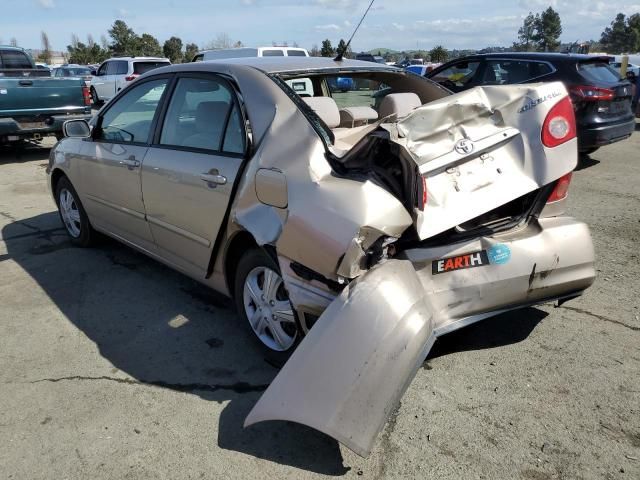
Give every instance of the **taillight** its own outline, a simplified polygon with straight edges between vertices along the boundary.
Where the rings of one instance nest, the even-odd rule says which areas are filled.
[[[615,96],[614,90],[610,89],[591,86],[574,86],[569,89],[571,94],[581,101],[606,101],[613,100]]]
[[[85,86],[82,87],[82,92],[85,106],[91,106],[92,101],[90,92],[89,87]]]
[[[420,181],[418,185],[418,206],[419,210],[424,211],[427,201],[427,189],[426,178],[420,174]]]
[[[571,172],[558,179],[554,188],[547,200],[547,203],[552,203],[567,198],[568,192],[572,176]]]
[[[541,138],[543,144],[547,147],[551,148],[562,144],[576,137],[576,124],[573,106],[568,95],[553,106],[547,115],[543,124]]]
[[[139,75],[137,74],[131,74],[133,75],[126,76],[125,79],[127,81],[132,81],[136,79]]]

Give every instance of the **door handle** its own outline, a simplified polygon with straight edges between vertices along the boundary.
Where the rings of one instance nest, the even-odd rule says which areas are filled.
[[[219,185],[225,185],[227,182],[227,178],[224,176],[219,174],[217,169],[212,169],[210,172],[201,174],[200,177],[210,188],[215,188]]]
[[[134,155],[131,155],[128,159],[119,161],[119,164],[125,166],[130,170],[132,170],[139,167],[141,163],[137,160],[136,160]]]

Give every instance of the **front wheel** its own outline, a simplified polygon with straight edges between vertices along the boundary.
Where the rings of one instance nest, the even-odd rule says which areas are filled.
[[[236,306],[239,314],[249,325],[255,337],[267,351],[285,361],[292,352],[302,336],[282,278],[277,265],[263,250],[254,249],[247,252],[240,260],[237,267],[234,290]]]
[[[92,244],[95,234],[91,226],[87,215],[81,203],[78,195],[71,183],[66,177],[62,177],[58,182],[56,186],[55,197],[61,219],[73,244],[82,247],[87,247]]]

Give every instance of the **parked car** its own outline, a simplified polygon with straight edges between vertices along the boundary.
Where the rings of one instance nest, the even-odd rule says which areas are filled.
[[[107,60],[101,64],[97,71],[93,72],[90,89],[91,97],[94,104],[98,104],[108,101],[131,82],[141,75],[153,69],[169,65],[171,64],[167,58],[149,57],[116,57]]]
[[[49,185],[72,244],[89,247],[98,231],[107,234],[233,298],[240,316],[259,345],[271,354],[291,356],[245,420],[245,425],[275,419],[303,423],[331,435],[362,456],[369,453],[381,428],[438,336],[510,309],[579,296],[594,280],[594,253],[588,226],[563,214],[572,172],[577,163],[576,127],[571,101],[561,82],[522,86],[484,87],[454,95],[427,79],[386,65],[348,60],[301,58],[249,58],[175,65],[151,71],[121,92],[90,121],[66,122],[67,137],[53,148],[47,170]],[[326,85],[339,75],[367,83],[370,89],[340,95],[344,105],[340,110]],[[286,81],[311,81],[313,97],[299,97]],[[375,97],[381,84],[389,88],[383,99]],[[534,108],[522,109],[532,98],[541,99]]]
[[[347,92],[351,90],[354,90],[355,86],[354,80],[350,77],[335,77],[328,80],[328,85],[332,93],[333,92]]]
[[[307,50],[303,48],[293,47],[262,47],[252,48],[248,47],[206,50],[197,53],[191,61],[195,62],[213,60],[219,60],[235,58],[266,57],[280,57],[285,56],[308,57],[309,55]]]
[[[38,140],[45,136],[54,135],[61,138],[63,122],[70,119],[90,119],[90,103],[89,90],[80,78],[52,79],[49,69],[38,69],[27,52],[18,47],[0,46],[0,144],[28,139]]]
[[[640,66],[629,63],[628,62],[627,68],[627,72],[633,72],[633,73],[636,77],[640,76]],[[622,67],[622,62],[618,61],[612,61],[611,63],[610,61],[610,66],[617,71],[620,72]]]
[[[79,77],[83,79],[88,87],[92,86],[91,85],[92,75],[92,70],[87,66],[83,66],[75,64],[68,64],[55,68],[52,72],[52,76],[57,78],[72,77]]]
[[[385,64],[384,58],[380,56],[369,54],[371,53],[358,53],[360,54],[356,54],[355,59],[361,61],[365,61],[383,64]]]
[[[562,81],[570,93],[574,106],[578,127],[579,151],[586,153],[592,153],[601,146],[627,139],[635,129],[635,120],[631,109],[632,95],[630,82],[621,79],[619,73],[612,69],[609,64],[610,57],[575,54],[511,52],[475,55],[465,57],[449,62],[425,75],[454,92],[459,92],[479,85],[500,85]],[[532,98],[531,103],[523,108],[532,110],[540,99]]]

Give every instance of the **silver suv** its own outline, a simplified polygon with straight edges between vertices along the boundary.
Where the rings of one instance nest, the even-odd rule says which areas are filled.
[[[93,103],[98,104],[102,102],[108,101],[112,98],[123,88],[139,76],[155,68],[170,65],[171,63],[167,58],[149,57],[118,57],[109,59],[103,62],[94,74],[91,81],[90,90]]]

